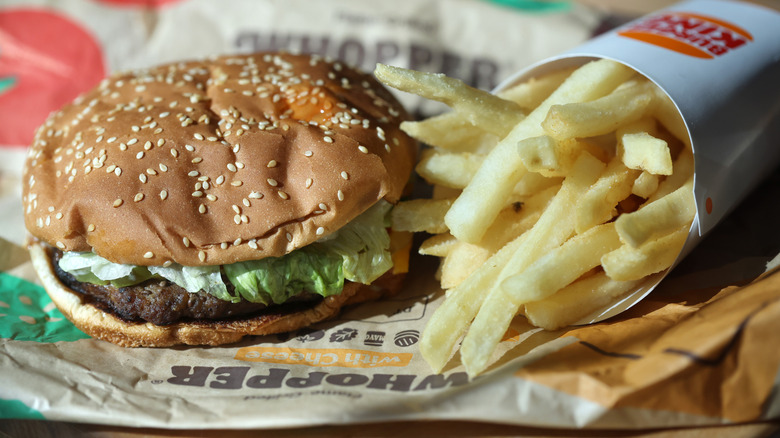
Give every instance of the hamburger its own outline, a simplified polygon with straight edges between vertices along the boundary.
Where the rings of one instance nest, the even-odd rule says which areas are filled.
[[[342,307],[398,291],[408,262],[408,245],[388,231],[387,213],[405,192],[415,160],[416,144],[398,128],[409,117],[396,99],[372,77],[340,63],[314,56],[277,53],[258,53],[175,63],[115,74],[52,115],[37,131],[24,168],[23,197],[31,258],[45,288],[61,312],[86,334],[124,346],[216,345],[238,341],[245,335],[264,335],[295,330],[336,315]]]

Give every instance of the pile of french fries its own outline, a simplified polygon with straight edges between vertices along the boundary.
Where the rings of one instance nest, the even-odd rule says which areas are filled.
[[[401,128],[427,146],[415,171],[433,186],[432,198],[404,201],[393,210],[393,228],[400,231],[424,232],[432,235],[421,244],[419,253],[441,257],[438,277],[447,294],[429,321],[420,340],[420,352],[436,373],[441,371],[454,354],[460,340],[460,360],[469,374],[475,376],[489,367],[493,353],[515,317],[522,314],[531,324],[551,331],[568,326],[640,287],[647,277],[670,268],[681,251],[696,213],[693,192],[693,154],[685,125],[675,106],[657,86],[630,68],[610,60],[595,60],[578,67],[532,79],[495,94],[475,89],[445,75],[420,72],[379,64],[374,73],[386,85],[446,104],[452,111],[423,120],[404,123]]]

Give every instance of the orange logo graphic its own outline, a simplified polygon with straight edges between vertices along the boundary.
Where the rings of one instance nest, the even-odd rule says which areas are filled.
[[[648,43],[690,56],[705,59],[709,59],[726,54],[754,40],[752,35],[740,27],[726,21],[697,14],[681,12],[668,12],[663,14],[649,17],[632,25],[624,30],[618,32],[619,35]]]
[[[235,359],[245,361],[285,364],[301,364],[309,366],[324,367],[336,366],[354,368],[397,367],[404,367],[408,365],[413,355],[412,353],[390,353],[351,349],[298,349],[286,347],[247,347],[238,350]]]

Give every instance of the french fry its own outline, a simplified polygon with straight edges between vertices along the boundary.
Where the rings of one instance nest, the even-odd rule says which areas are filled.
[[[538,106],[571,74],[574,69],[564,69],[520,83],[498,93],[501,98],[515,102],[522,108],[529,111]]]
[[[693,219],[696,213],[693,195],[693,181],[691,177],[685,184],[670,194],[644,205],[637,211],[621,215],[616,221],[615,225],[621,240],[634,248],[640,247],[644,243],[670,233],[690,223]]]
[[[608,95],[592,101],[553,105],[541,124],[546,134],[556,139],[599,136],[613,131],[622,125],[637,120],[643,116],[652,102],[654,95],[651,84],[646,81],[620,88]]]
[[[659,176],[643,171],[634,181],[632,186],[631,193],[643,198],[647,198],[657,190],[659,186]]]
[[[446,298],[431,316],[421,336],[419,346],[421,354],[435,372],[440,373],[453,353],[455,346],[480,308],[484,298],[484,291],[492,288],[498,275],[518,248],[523,244],[527,237],[523,234],[505,246],[491,257],[478,269],[456,287],[447,291]]]
[[[401,123],[401,129],[409,135],[426,144],[452,152],[469,152],[481,154],[487,153],[498,142],[498,137],[485,131],[474,125],[456,112],[452,111],[420,121],[405,121]]]
[[[604,96],[616,88],[621,83],[633,75],[633,71],[624,65],[608,60],[599,60],[584,65],[576,70],[541,104],[536,108],[493,148],[461,195],[456,200],[445,217],[445,221],[452,234],[461,240],[474,243],[478,241],[503,207],[513,188],[526,172],[521,160],[516,151],[516,146],[519,141],[544,134],[541,123],[552,105],[592,100]]]
[[[485,91],[471,87],[459,80],[442,75],[444,74],[420,72],[382,64],[378,64],[374,72],[375,76],[381,81],[400,90],[416,94],[426,98],[444,103],[459,113],[473,124],[497,135],[503,136],[525,116],[524,111],[515,103]]]
[[[545,299],[525,304],[524,314],[532,325],[549,330],[557,330],[575,323],[585,317],[614,301],[618,297],[622,296],[640,286],[642,281],[616,281],[603,272],[599,272],[574,282]]]
[[[622,162],[629,168],[645,171],[655,175],[671,175],[673,170],[671,154],[667,142],[651,135],[646,132],[641,132],[637,133],[626,133],[620,139]]]
[[[616,207],[618,203],[630,195],[633,186],[633,182],[640,172],[627,168],[619,158],[615,157],[608,165],[604,173],[587,191],[579,201],[574,211],[576,219],[576,232],[582,233],[595,226],[611,220],[617,214]]]
[[[483,156],[472,153],[451,153],[432,150],[427,150],[422,156],[415,169],[418,174],[431,184],[438,184],[446,187],[462,189],[467,185],[481,164]]]
[[[417,252],[422,255],[427,255],[439,257],[444,257],[448,255],[452,249],[458,242],[454,237],[447,233],[438,233],[422,241]]]
[[[453,200],[448,199],[435,200],[423,199],[414,199],[412,200],[404,201],[397,204],[391,213],[392,226],[394,230],[399,231],[438,233],[447,232],[446,226],[442,219],[444,214],[450,206]]]
[[[518,249],[497,276],[494,286],[488,292],[484,302],[463,341],[461,348],[461,359],[469,374],[476,375],[487,367],[487,361],[517,312],[518,308],[500,286],[506,278],[524,270],[547,252],[561,245],[574,233],[575,223],[569,209],[576,201],[598,177],[606,166],[586,152],[582,152],[572,170],[572,175],[564,180],[561,188],[532,228],[521,236],[526,237],[523,246]]]
[[[625,281],[638,280],[644,277],[667,269],[674,263],[688,236],[690,226],[686,224],[669,234],[647,242],[638,247],[626,244],[602,257],[601,263],[604,270],[609,277],[618,281]]]
[[[517,236],[522,234],[533,226],[558,190],[558,187],[550,187],[537,193],[515,206],[507,208],[502,211],[488,230],[479,244],[472,244],[460,241],[452,246],[442,262],[442,269],[441,284],[443,288],[448,289],[456,286],[478,268],[492,255]]]

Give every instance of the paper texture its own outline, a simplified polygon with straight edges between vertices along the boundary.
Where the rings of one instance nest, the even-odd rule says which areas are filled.
[[[434,276],[436,260],[415,255],[405,290],[397,297],[348,309],[338,319],[287,335],[249,338],[239,344],[211,348],[125,349],[88,338],[63,319],[37,284],[23,245],[22,207],[19,195],[25,131],[0,117],[0,265],[0,418],[36,418],[119,425],[176,428],[265,428],[426,419],[474,420],[563,428],[650,428],[718,424],[776,418],[780,411],[777,394],[780,354],[768,346],[778,343],[780,272],[759,278],[767,263],[780,252],[780,240],[772,230],[780,217],[780,177],[776,171],[693,251],[654,293],[627,312],[608,322],[553,332],[540,331],[518,317],[497,351],[495,364],[481,377],[469,381],[455,357],[441,375],[434,376],[415,348],[428,317],[443,298]],[[523,67],[580,44],[595,30],[599,15],[579,7],[562,11],[520,11],[475,1],[394,1],[367,8],[357,1],[301,2],[250,2],[162,1],[159,9],[141,8],[133,2],[71,0],[53,3],[0,2],[0,82],[6,77],[6,93],[24,91],[26,74],[10,67],[21,65],[38,72],[39,86],[85,74],[89,67],[109,71],[216,53],[278,48],[323,50],[334,57],[351,57],[369,70],[376,61],[453,74],[487,90]],[[13,31],[20,9],[44,5],[22,20],[39,19],[43,10],[50,21],[80,26],[100,50],[97,66],[89,56],[80,67],[46,76],[46,51]],[[436,110],[406,96],[406,105],[420,114]],[[7,57],[9,43],[41,57],[22,56],[18,49],[13,63]],[[51,107],[35,108],[25,114],[44,117]],[[58,99],[40,99],[38,105],[54,105]]]

